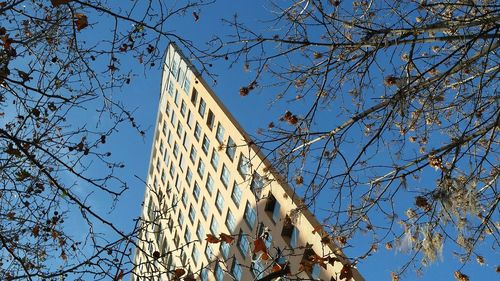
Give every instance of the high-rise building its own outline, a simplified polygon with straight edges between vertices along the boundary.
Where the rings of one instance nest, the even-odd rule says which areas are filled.
[[[146,188],[142,220],[144,228],[140,236],[136,253],[133,280],[274,280],[280,276],[284,280],[344,280],[352,274],[354,280],[363,280],[355,268],[349,265],[341,252],[324,233],[315,217],[301,205],[300,199],[286,183],[272,170],[270,165],[238,123],[175,44],[170,44],[165,55],[160,99]]]

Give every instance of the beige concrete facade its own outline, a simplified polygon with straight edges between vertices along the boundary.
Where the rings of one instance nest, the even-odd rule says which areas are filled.
[[[249,138],[229,112],[175,45],[171,43],[166,54],[162,80],[161,95],[147,181],[147,185],[142,216],[146,230],[142,232],[135,258],[136,266],[132,280],[174,280],[176,269],[182,269],[196,280],[258,280],[267,276],[277,269],[276,264],[288,263],[292,275],[281,280],[339,280],[344,261],[339,250],[331,243],[321,243],[323,232],[319,223],[309,211],[300,207],[300,201],[289,186],[280,179],[254,145],[249,144]],[[320,256],[340,259],[323,268],[316,263],[304,263],[314,253]],[[233,243],[209,243],[205,240],[207,233],[219,237],[220,233],[230,234],[234,239]],[[271,258],[263,261],[262,252],[254,253],[254,241],[263,238]],[[311,270],[301,271],[301,263],[312,266]],[[354,280],[362,280],[357,271],[353,268]]]

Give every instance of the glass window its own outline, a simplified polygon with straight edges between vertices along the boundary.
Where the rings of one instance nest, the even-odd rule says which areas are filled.
[[[190,154],[190,159],[192,162],[194,164],[196,160],[197,156],[197,152],[194,146],[192,144]]]
[[[204,162],[200,159],[198,163],[197,172],[199,174],[200,178],[203,178],[205,171],[205,166]]]
[[[213,150],[211,160],[211,164],[216,171],[217,171],[219,160],[219,156],[218,152],[214,149]]]
[[[205,231],[203,227],[201,222],[199,222],[197,227],[197,231],[196,231],[198,239],[201,241],[205,239]]]
[[[189,218],[191,222],[192,223],[193,223],[195,218],[195,214],[196,214],[194,209],[192,205],[191,205],[189,209]]]
[[[190,144],[190,138],[188,134],[187,133],[186,131],[184,134],[183,142],[183,146],[186,150],[186,152]]]
[[[212,130],[214,125],[215,119],[215,117],[212,111],[209,108],[208,112],[207,119],[206,123],[209,129]]]
[[[251,206],[249,202],[247,202],[246,205],[244,216],[244,218],[250,228],[253,229],[254,226],[256,221],[256,213],[255,209]]]
[[[184,189],[182,195],[182,202],[185,207],[187,206],[188,196],[187,197],[187,193]]]
[[[312,268],[311,277],[316,280],[317,279],[319,279],[320,273],[320,265],[318,263],[314,263],[313,267]]]
[[[179,70],[179,77],[178,79],[179,85],[183,85],[184,83],[185,74],[186,70],[186,67],[184,61],[183,63],[182,61],[181,66]]]
[[[171,69],[172,73],[176,78],[178,74],[178,70],[179,62],[180,58],[177,56],[175,56],[172,62],[172,66]]]
[[[272,211],[272,219],[274,222],[278,222],[278,219],[279,221],[281,215],[280,214],[280,203],[277,201],[276,200],[273,208]]]
[[[181,121],[178,121],[177,128],[176,132],[179,138],[181,138],[183,135],[184,130]]]
[[[190,93],[189,92],[189,91],[191,84],[191,80],[190,80],[191,78],[189,74],[190,74],[190,71],[188,71],[186,72],[186,76],[183,86],[183,88],[186,94]]]
[[[172,125],[175,126],[176,126],[176,125],[178,121],[178,119],[174,111],[172,111],[171,118],[170,120]]]
[[[174,100],[175,103],[178,108],[180,107],[180,100],[177,88],[175,91]]]
[[[182,180],[180,180],[178,175],[176,175],[175,180],[175,186],[178,192],[180,192],[180,189],[182,185]]]
[[[231,196],[231,197],[235,205],[238,207],[240,204],[242,193],[242,191],[238,184],[235,182],[233,186],[233,190]]]
[[[243,257],[246,258],[249,253],[250,248],[250,244],[248,238],[245,234],[241,233],[240,232],[238,243],[237,245]]]
[[[212,217],[210,228],[211,233],[214,235],[218,235],[219,233],[219,226],[217,220],[216,221],[215,217]]]
[[[159,146],[160,154],[163,155],[164,151],[164,147],[163,140],[161,140]]]
[[[194,197],[196,201],[198,201],[200,194],[201,189],[200,188],[197,182],[195,180],[193,191],[193,197]]]
[[[254,173],[253,176],[251,184],[251,186],[250,186],[253,193],[257,195],[258,198],[260,198],[260,194],[264,186],[264,181],[262,177],[257,173]]]
[[[231,246],[230,244],[222,242],[221,244],[220,242],[220,250],[224,258],[224,259],[228,259],[229,257]]]
[[[175,172],[175,166],[177,165],[170,165],[169,173],[170,173],[171,178],[174,178]]]
[[[169,95],[172,96],[173,96],[174,92],[174,85],[172,79],[170,79],[168,85],[168,90],[167,90]]]
[[[222,195],[218,190],[216,198],[216,207],[220,214],[221,212],[222,214],[222,211],[224,207],[224,200]]]
[[[235,261],[237,260],[235,260],[232,267],[231,272],[231,273],[236,281],[241,281],[242,275],[242,270],[240,264]]]
[[[185,102],[183,101],[185,100],[182,100],[181,105],[180,112],[181,110],[181,114],[184,118],[185,116],[187,111],[187,107]]]
[[[163,159],[166,165],[167,165],[169,160],[170,160],[168,151],[166,149],[163,154]]]
[[[164,124],[163,122],[162,131],[163,135],[165,135],[166,137],[168,128],[166,121]]]
[[[179,161],[179,166],[181,170],[181,171],[185,171],[186,167],[187,163],[186,165],[186,161],[184,156],[181,152],[180,154]]]
[[[201,281],[208,281],[208,271],[210,271],[206,268],[202,268],[200,275],[200,277]]]
[[[175,158],[177,158],[179,153],[179,148],[176,142],[174,142],[173,153]]]
[[[300,233],[297,227],[294,226],[291,235],[290,241],[290,245],[293,249],[294,248],[298,247],[299,237],[299,233]]]
[[[200,98],[200,102],[198,110],[198,112],[201,116],[203,119],[205,112],[206,108],[206,104],[204,100],[202,99],[204,98]]]
[[[196,89],[194,88],[193,88],[191,97],[191,101],[194,106],[196,106],[198,95],[198,93]]]
[[[196,122],[194,133],[194,135],[197,141],[198,139],[198,142],[201,136],[201,128],[198,122]]]
[[[206,156],[207,154],[208,156],[208,152],[210,147],[210,141],[209,139],[205,134],[203,140],[202,145],[202,149]]]
[[[184,222],[184,216],[182,212],[183,211],[180,211],[178,217],[178,222],[180,226],[183,226]]]
[[[191,185],[193,175],[191,170],[188,166],[186,174],[186,180],[189,186]]]
[[[192,258],[195,264],[195,267],[198,263],[200,258],[200,253],[198,249],[199,248],[195,246],[194,248],[193,246]]]
[[[168,143],[170,147],[172,147],[173,141],[173,137],[171,132],[169,131],[168,130],[167,139],[167,143]]]
[[[260,260],[255,260],[257,261],[252,261],[251,265],[251,269],[253,274],[257,279],[260,279],[265,276],[264,275],[265,266],[264,265]]]
[[[223,281],[224,275],[224,273],[220,265],[218,264],[220,263],[216,263],[215,269],[214,272],[215,277],[216,281]]]
[[[249,159],[245,156],[242,154],[241,154],[238,165],[238,170],[240,174],[241,174],[243,178],[246,178],[247,175],[249,175],[250,168],[249,167]]]
[[[211,194],[213,193],[214,187],[215,186],[214,181],[211,175],[209,174],[211,173],[208,173],[207,178],[206,187],[207,191]]]
[[[234,215],[231,210],[228,210],[226,220],[226,226],[232,235],[232,232],[233,234],[236,228],[236,219]]]
[[[219,143],[223,143],[224,139],[224,136],[225,130],[221,123],[219,123],[217,127],[216,134],[216,139],[217,139]]]
[[[212,260],[214,256],[214,252],[211,244],[209,243],[207,243],[205,250],[205,254],[208,260]]]
[[[208,214],[208,208],[209,210],[208,204],[205,198],[203,198],[201,209],[203,217],[206,219]]]
[[[167,102],[166,107],[166,115],[169,116],[170,116],[170,115],[172,111],[172,110],[171,106],[169,102]]]
[[[225,187],[227,188],[229,184],[230,173],[229,170],[225,164],[223,164],[221,176],[221,180]]]
[[[160,159],[158,158],[156,162],[156,169],[158,173],[160,170]]]
[[[184,237],[185,241],[185,243],[191,242],[191,231],[190,233],[189,228],[186,228]]]
[[[194,120],[192,112],[189,110],[188,109],[187,118],[187,124],[189,128],[192,128],[193,126],[193,122]]]

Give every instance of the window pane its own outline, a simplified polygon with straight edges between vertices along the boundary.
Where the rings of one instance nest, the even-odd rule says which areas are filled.
[[[195,163],[197,156],[197,152],[193,145],[192,144],[190,154],[190,158],[193,164]]]
[[[226,226],[232,235],[232,232],[233,234],[236,228],[236,219],[234,215],[231,211],[232,210],[228,210],[227,216],[226,219]]]
[[[200,97],[200,102],[199,106],[198,111],[202,118],[204,117],[205,112],[206,108],[206,104],[204,100],[201,98]]]
[[[215,217],[212,217],[210,228],[212,234],[218,236],[219,232],[219,226],[217,220],[216,221]]]
[[[242,270],[240,265],[235,261],[232,268],[231,273],[236,281],[240,281],[242,276]]]
[[[219,160],[219,156],[218,152],[214,149],[213,150],[211,160],[211,164],[216,171],[217,171]]]
[[[244,215],[244,218],[247,223],[252,230],[254,226],[256,219],[256,214],[255,209],[251,206],[249,202],[247,202]]]
[[[219,123],[217,127],[216,135],[216,139],[217,139],[219,143],[223,143],[225,130],[223,126]]]
[[[208,153],[210,146],[210,141],[206,135],[205,134],[203,139],[202,146],[202,150],[204,151],[205,155],[208,155]]]
[[[220,249],[222,254],[224,258],[224,259],[228,259],[229,258],[230,250],[231,247],[230,244],[226,243],[221,243],[220,245]]]
[[[225,163],[222,168],[221,179],[222,182],[226,188],[228,187],[229,183],[230,174],[229,170],[226,166]]]
[[[226,153],[229,158],[233,161],[235,156],[236,150],[236,145],[231,137],[229,137],[226,149]]]
[[[201,136],[201,128],[199,124],[198,123],[197,121],[195,127],[194,135],[196,139],[196,140],[200,141],[199,140]]]
[[[248,240],[247,236],[241,233],[240,234],[238,243],[238,247],[241,252],[241,253],[245,259],[246,258],[249,252],[250,246],[249,240]]]
[[[205,197],[202,202],[202,206],[201,211],[202,209],[202,215],[205,217],[203,218],[207,218],[208,212],[208,204],[206,200],[205,201]]]
[[[214,121],[215,117],[212,111],[210,109],[208,112],[207,119],[206,123],[209,129],[212,130],[214,125]]]
[[[203,176],[205,172],[205,165],[201,159],[200,159],[198,163],[198,166],[197,171],[201,179],[202,177],[203,179]]]
[[[219,213],[221,213],[224,207],[224,200],[222,195],[218,190],[216,199],[216,203],[217,211],[218,209]]]
[[[242,193],[241,189],[237,183],[235,182],[233,187],[233,191],[232,192],[231,197],[235,205],[238,206],[240,205],[241,197]]]
[[[242,176],[244,178],[248,175],[250,170],[249,167],[249,159],[245,156],[242,153],[238,164],[238,170],[239,172]]]
[[[204,240],[205,238],[205,232],[203,227],[201,223],[201,222],[198,223],[197,232],[197,236],[199,240]]]
[[[217,263],[215,268],[215,272],[213,273],[215,273],[216,281],[222,281],[224,276],[224,273],[222,269],[219,264],[220,263]]]
[[[197,182],[195,181],[194,187],[193,190],[193,195],[196,201],[199,199],[201,189],[200,188]]]
[[[192,205],[191,204],[189,211],[189,218],[191,222],[192,223],[193,223],[195,218],[195,211]]]
[[[199,261],[200,255],[198,248],[196,246],[194,247],[193,248],[192,257],[195,264],[196,265],[197,265]]]
[[[207,178],[206,187],[208,192],[209,192],[211,195],[214,189],[214,181],[211,175],[209,174],[208,173]]]

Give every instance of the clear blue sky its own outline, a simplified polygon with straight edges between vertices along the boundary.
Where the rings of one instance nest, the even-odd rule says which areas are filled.
[[[143,72],[137,71],[138,77],[134,79],[130,86],[114,94],[122,99],[130,109],[135,109],[134,113],[137,121],[146,131],[145,138],[141,137],[127,126],[120,127],[120,131],[108,139],[108,148],[113,154],[115,160],[123,161],[126,166],[119,174],[130,184],[131,189],[123,195],[116,208],[109,216],[123,229],[130,229],[133,224],[132,220],[139,216],[144,192],[144,183],[135,176],[144,180],[146,177],[156,114],[160,90],[160,69],[156,67]],[[220,98],[248,132],[254,136],[258,127],[265,128],[269,122],[283,112],[283,108],[277,107],[270,110],[267,105],[272,95],[268,94],[272,89],[260,90],[245,98],[240,97],[239,88],[243,85],[247,85],[253,73],[244,73],[242,65],[236,65],[233,69],[228,69],[228,63],[223,60],[214,64],[214,72],[219,74],[218,83],[212,87]],[[224,17],[230,17],[237,12],[240,20],[254,24],[259,27],[264,27],[255,19],[268,16],[262,1],[220,0],[215,4],[199,11],[200,19],[196,23],[190,13],[183,18],[178,16],[168,23],[172,31],[201,45],[215,32],[222,33],[227,32],[220,19]],[[410,256],[393,251],[386,251],[381,244],[378,252],[359,266],[360,273],[368,280],[390,280],[390,271],[396,268]],[[445,254],[442,261],[437,262],[429,267],[425,268],[423,277],[418,276],[410,269],[402,280],[454,280],[453,272],[461,266],[445,247]],[[473,262],[463,270],[474,280],[498,280],[498,276],[494,271],[498,258],[498,249],[489,249],[491,255],[486,257],[487,264],[482,267]],[[109,206],[108,199],[93,196],[94,209],[106,211]],[[164,41],[162,47],[166,47],[167,41]],[[359,243],[365,242],[360,238]]]

